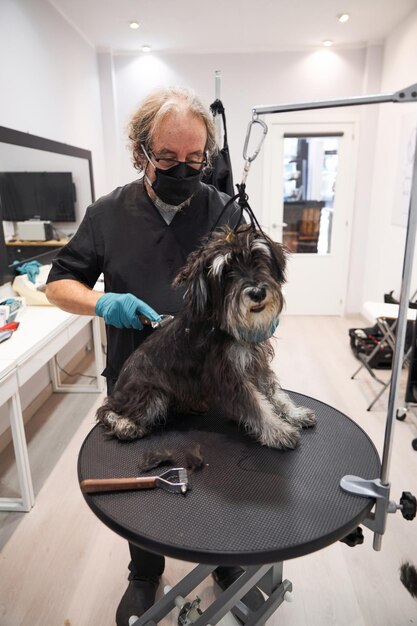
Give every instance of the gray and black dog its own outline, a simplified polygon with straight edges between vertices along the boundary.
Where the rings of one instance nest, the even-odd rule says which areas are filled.
[[[173,320],[157,330],[127,359],[112,393],[98,410],[97,417],[109,433],[124,441],[143,437],[157,425],[164,422],[171,411],[187,413],[207,410],[209,402],[217,402],[226,416],[239,422],[264,446],[281,449],[295,448],[299,441],[301,428],[313,426],[316,422],[314,412],[307,408],[296,406],[280,386],[270,364],[274,353],[269,340],[276,328],[284,303],[282,287],[285,281],[286,250],[252,225],[241,225],[236,231],[224,227],[212,233],[204,245],[189,255],[186,264],[175,278],[173,286],[185,286],[184,308]]]

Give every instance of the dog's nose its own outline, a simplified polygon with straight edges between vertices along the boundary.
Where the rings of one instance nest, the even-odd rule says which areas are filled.
[[[257,303],[261,302],[265,299],[266,295],[266,289],[263,287],[259,287],[255,288],[252,288],[248,293],[248,294],[252,301],[256,302]]]

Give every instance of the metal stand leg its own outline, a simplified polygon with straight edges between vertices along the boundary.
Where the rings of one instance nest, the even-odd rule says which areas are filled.
[[[371,410],[374,405],[383,394],[384,392],[389,386],[391,382],[391,377],[383,386],[382,388],[374,398],[367,408],[366,410],[368,411],[372,411]]]
[[[278,564],[246,567],[244,572],[232,585],[222,592],[218,598],[193,622],[197,626],[204,626],[217,624],[232,608],[246,626],[262,626],[284,600],[284,596],[292,590],[292,584],[289,580],[282,581],[282,562]],[[198,565],[162,598],[137,620],[133,622],[131,626],[154,626],[161,620],[176,606],[175,599],[179,596],[185,597],[202,582],[217,566]],[[250,612],[248,608],[241,602],[241,598],[256,584],[269,596],[261,607],[254,613]]]
[[[379,343],[370,354],[366,357],[359,355],[359,359],[361,360],[361,364],[351,377],[351,379],[354,379],[364,366],[368,372],[375,380],[381,384],[386,384],[383,380],[377,377],[372,369],[369,365],[369,363],[374,356],[375,356],[379,349]]]
[[[21,498],[8,498],[4,497],[0,498],[0,511],[16,511],[29,512],[35,503],[34,493],[30,468],[26,440],[22,412],[20,403],[19,394],[15,393],[8,401],[9,407],[10,423],[17,470],[20,489],[21,494]]]
[[[370,411],[379,398],[380,398],[386,389],[390,386],[392,378],[392,375],[383,385],[382,389],[380,391],[374,398],[370,405],[367,407],[367,411]],[[411,347],[406,353],[404,356],[403,363],[403,367],[404,365],[408,359],[411,353]]]

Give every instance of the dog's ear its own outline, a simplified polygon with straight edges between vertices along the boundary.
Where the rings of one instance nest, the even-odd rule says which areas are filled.
[[[281,244],[273,240],[264,233],[260,234],[257,234],[254,246],[255,248],[259,240],[261,246],[266,244],[269,249],[269,253],[268,254],[271,258],[275,279],[278,283],[282,284],[286,282],[286,278],[287,252],[285,247]]]
[[[174,288],[185,286],[186,290],[184,296],[184,300],[186,307],[190,308],[194,315],[200,315],[207,310],[208,296],[208,291],[206,267],[206,259],[203,251],[201,249],[191,253],[188,257],[186,265],[179,271],[172,284]]]
[[[271,250],[273,257],[274,264],[276,272],[276,280],[281,284],[285,283],[286,281],[287,252],[285,248],[280,244],[271,240]]]

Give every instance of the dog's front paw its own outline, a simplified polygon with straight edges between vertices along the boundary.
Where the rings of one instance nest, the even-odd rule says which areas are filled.
[[[277,420],[277,422],[261,432],[258,441],[263,445],[272,448],[285,450],[286,449],[294,449],[299,444],[300,438],[300,433],[299,429],[289,424],[289,423]]]
[[[297,426],[303,428],[308,428],[313,426],[317,424],[317,419],[314,411],[310,408],[301,406],[297,408],[293,415],[293,419],[292,423]]]
[[[144,429],[136,422],[129,418],[120,416],[112,411],[102,412],[99,418],[99,420],[105,427],[109,434],[114,435],[121,440],[132,440],[143,437],[146,433]]]
[[[313,426],[317,423],[317,419],[313,410],[309,408],[301,406],[297,406],[285,407],[280,406],[276,408],[276,414],[290,424],[298,428],[308,428]]]
[[[142,438],[146,433],[145,429],[144,429],[136,422],[126,417],[119,417],[115,422],[112,431],[117,438],[121,440],[132,440]]]

